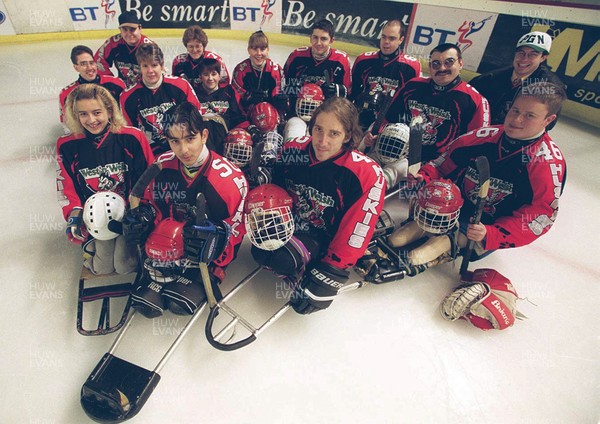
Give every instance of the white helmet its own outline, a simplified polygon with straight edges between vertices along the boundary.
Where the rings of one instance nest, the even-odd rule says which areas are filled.
[[[292,236],[294,231],[294,222],[291,210],[292,203],[292,199],[284,189],[278,186],[271,184],[262,184],[249,192],[246,199],[245,208],[245,224],[248,235],[252,244],[260,249],[270,251],[278,249],[287,243]]]
[[[406,124],[400,123],[392,123],[385,126],[385,127],[380,134],[375,145],[375,149],[383,165],[394,162],[407,157],[408,153],[410,130]]]
[[[83,219],[89,233],[97,240],[110,240],[116,238],[119,234],[109,229],[111,221],[121,222],[125,213],[126,202],[119,194],[109,191],[102,191],[96,193],[87,199],[84,205],[83,215]]]

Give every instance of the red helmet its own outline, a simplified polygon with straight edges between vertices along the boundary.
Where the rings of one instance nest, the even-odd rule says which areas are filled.
[[[267,102],[262,102],[255,105],[251,110],[249,116],[251,122],[263,132],[274,131],[277,127],[279,123],[279,114],[274,106]]]
[[[321,88],[319,85],[312,83],[305,83],[301,88],[298,94],[296,104],[296,115],[306,122],[310,121],[312,115],[318,106],[320,106],[325,99]]]
[[[461,193],[457,186],[447,179],[437,179],[429,182],[419,190],[416,203],[414,207],[414,218],[421,229],[430,233],[437,234],[443,234],[450,230],[456,225],[463,202]]]
[[[246,130],[239,128],[234,128],[228,132],[224,144],[224,156],[233,163],[243,168],[250,160],[252,156],[252,150],[253,142],[250,134]]]
[[[183,256],[184,251],[183,234],[184,223],[175,220],[171,218],[166,218],[160,222],[148,237],[145,246],[145,250],[148,258],[159,261],[173,261],[180,260]]]
[[[294,231],[294,222],[291,210],[293,202],[289,194],[282,188],[273,184],[264,184],[255,188],[249,192],[246,198],[245,209],[245,226],[251,242],[255,246],[263,250],[275,250],[286,244],[292,236]]]

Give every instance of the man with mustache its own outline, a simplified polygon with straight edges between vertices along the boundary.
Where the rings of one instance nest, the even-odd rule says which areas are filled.
[[[430,53],[429,68],[430,77],[416,77],[406,83],[402,89],[397,92],[386,116],[386,122],[399,122],[409,124],[412,119],[419,116],[423,118],[425,129],[423,136],[422,160],[425,162],[433,159],[443,152],[445,147],[450,141],[471,130],[489,125],[489,106],[487,100],[473,88],[461,79],[459,74],[463,66],[463,61],[460,48],[455,44],[443,43],[434,48]],[[373,144],[374,138],[372,134],[368,133],[364,140],[367,145]]]

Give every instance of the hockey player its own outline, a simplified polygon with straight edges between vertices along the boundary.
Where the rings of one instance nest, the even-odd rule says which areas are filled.
[[[380,42],[380,50],[363,53],[356,58],[352,68],[352,81],[351,98],[361,113],[361,125],[366,128],[375,121],[375,108],[368,108],[374,102],[373,98],[379,93],[393,96],[395,92],[403,87],[410,79],[420,76],[421,70],[420,62],[415,58],[404,54],[401,48],[406,32],[406,28],[400,19],[392,19],[385,24],[382,30]],[[364,116],[369,113],[369,117]]]
[[[205,59],[216,59],[220,64],[220,77],[219,84],[222,88],[230,83],[230,76],[222,57],[215,53],[207,50],[208,38],[204,30],[199,25],[192,25],[185,30],[182,38],[183,44],[186,48],[187,52],[179,55],[174,58],[172,65],[172,75],[187,79],[196,93],[201,89],[200,66]]]
[[[453,141],[441,156],[423,166],[415,179],[426,182],[441,177],[452,179],[460,187],[465,203],[461,210],[461,232],[466,234],[459,237],[459,246],[464,247],[469,239],[475,242],[475,248],[471,260],[476,260],[498,249],[514,248],[529,244],[547,232],[555,221],[566,176],[566,163],[560,150],[546,131],[547,125],[555,119],[566,96],[563,86],[545,82],[529,84],[519,91],[502,125],[471,131]],[[490,166],[490,186],[480,224],[467,223],[473,214],[478,188],[478,176],[473,159],[482,155],[488,158]]]
[[[396,94],[386,116],[387,122],[399,122],[408,123],[415,117],[422,117],[424,126],[422,160],[428,161],[438,156],[450,141],[470,130],[489,125],[489,107],[486,99],[460,78],[460,71],[464,65],[460,49],[455,44],[443,43],[431,50],[429,64],[430,78],[418,77],[408,82]],[[371,133],[366,133],[365,140],[366,145],[372,145],[374,138]]]
[[[173,312],[179,314],[192,314],[204,301],[205,297],[197,263],[201,261],[209,264],[211,279],[215,284],[225,277],[225,268],[235,257],[245,232],[243,221],[244,200],[247,193],[247,183],[242,172],[230,162],[207,148],[208,131],[196,105],[185,102],[169,111],[168,124],[165,129],[171,151],[156,158],[162,169],[146,190],[143,200],[138,207],[129,211],[123,222],[124,234],[132,241],[143,240],[151,232],[146,243],[147,258],[144,263],[144,273],[141,284],[132,291],[133,307],[148,317],[159,316],[167,307]],[[183,223],[192,213],[198,193],[203,193],[206,199],[207,220],[200,224]],[[195,256],[192,261],[196,266],[183,263],[182,251]],[[162,246],[158,250],[152,246]]]
[[[169,149],[163,130],[163,121],[165,113],[171,108],[185,101],[189,101],[200,108],[200,104],[189,83],[180,77],[164,76],[164,58],[163,53],[159,46],[153,43],[145,43],[138,47],[136,57],[141,70],[142,80],[125,91],[122,95],[120,101],[122,112],[129,125],[142,129],[146,134],[155,155],[162,153]]]
[[[64,116],[65,112],[64,108],[68,94],[81,84],[92,83],[100,85],[108,89],[118,103],[120,95],[125,88],[125,84],[122,80],[111,75],[98,75],[97,65],[93,57],[93,52],[88,46],[78,45],[71,50],[71,59],[74,69],[79,73],[79,78],[68,86],[62,89],[59,95],[60,115],[60,121],[64,128],[65,134],[68,134],[68,129],[66,125]]]
[[[357,110],[349,100],[339,97],[334,97],[325,101],[315,112],[309,124],[312,136],[299,138],[287,142],[274,169],[274,182],[287,190],[293,200],[293,212],[295,223],[294,237],[284,245],[274,250],[252,249],[253,256],[259,264],[269,267],[275,272],[299,281],[291,299],[294,310],[303,315],[329,307],[339,290],[347,281],[350,267],[362,256],[370,240],[383,205],[385,183],[381,169],[373,160],[353,149],[360,139],[361,133]],[[274,220],[268,224],[276,225]]]
[[[287,112],[287,97],[283,92],[282,88],[284,83],[283,71],[280,65],[269,58],[269,44],[268,39],[265,33],[260,30],[255,32],[249,37],[247,50],[249,57],[237,65],[233,71],[232,86],[240,96],[242,109],[248,113],[251,106],[265,101],[272,104],[283,113]]]
[[[286,85],[291,105],[295,104],[298,91],[306,82],[320,85],[326,98],[334,96],[346,96],[350,90],[351,76],[349,60],[346,53],[331,47],[334,41],[334,28],[330,21],[323,19],[313,25],[310,37],[310,47],[301,47],[294,50],[289,56],[284,67],[284,73],[286,80]],[[294,116],[293,109],[289,115]]]
[[[535,31],[526,34],[518,39],[512,65],[508,67],[493,71],[474,78],[470,81],[470,85],[477,89],[488,101],[490,105],[491,121],[492,126],[502,124],[515,96],[519,90],[531,83],[547,81],[559,85],[563,85],[559,78],[553,73],[545,63],[551,49],[552,39],[547,33]],[[556,122],[554,119],[549,125],[548,130],[552,129]]]
[[[238,93],[233,88],[230,84],[222,86],[219,83],[219,77],[221,70],[221,64],[215,59],[208,58],[203,60],[200,66],[200,74],[201,86],[196,90],[200,104],[200,111],[207,124],[209,131],[209,138],[206,146],[211,150],[223,155],[223,143],[229,129],[239,126],[247,128],[249,124],[245,115],[241,109]]]
[[[153,160],[152,152],[144,134],[136,128],[127,127],[115,100],[108,90],[95,84],[82,84],[75,88],[67,98],[65,109],[66,122],[72,134],[58,138],[56,150],[58,163],[57,184],[60,205],[67,224],[67,236],[73,243],[82,244],[88,240],[83,222],[82,214],[86,200],[100,192],[111,192],[123,199],[127,199],[130,191],[137,180]],[[86,250],[95,251],[95,255],[86,260],[85,264],[94,274],[127,273],[134,270],[136,262],[135,251],[126,246],[122,236],[109,240],[95,240]]]
[[[128,88],[138,83],[140,75],[140,70],[136,58],[136,53],[139,46],[144,43],[152,43],[152,40],[142,34],[142,27],[136,12],[128,11],[123,13],[118,17],[120,33],[110,38],[99,48],[94,57],[98,67],[98,73],[101,75],[113,75],[110,69],[114,64],[117,71],[117,76],[123,80]]]

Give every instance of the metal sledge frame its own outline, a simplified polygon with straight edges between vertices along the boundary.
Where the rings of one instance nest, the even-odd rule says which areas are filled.
[[[111,316],[110,311],[110,299],[129,296],[132,286],[140,277],[139,271],[135,277],[134,282],[116,284],[85,288],[85,282],[94,278],[103,278],[110,277],[110,275],[96,276],[90,273],[90,277],[86,276],[82,274],[79,281],[77,312],[77,331],[84,336],[89,336],[104,335],[112,333],[122,328],[129,314],[131,303],[130,299],[127,300],[119,322],[112,327],[110,323]],[[85,303],[93,302],[102,299],[102,303],[97,328],[90,330],[83,328],[83,311]],[[113,275],[119,276],[117,273]]]
[[[243,287],[247,284],[261,271],[266,268],[262,266],[258,266],[239,282],[231,291],[212,307],[209,313],[205,328],[205,332],[207,339],[211,345],[217,349],[224,351],[231,351],[239,349],[248,345],[256,340],[259,335],[282,317],[291,307],[290,300],[282,306],[259,326],[255,326],[242,316],[226,303],[229,300]],[[236,328],[238,324],[243,327],[251,333],[248,337],[239,341],[231,343],[222,341],[228,333]],[[213,333],[214,320],[220,311],[224,312],[232,318],[217,334]],[[338,293],[341,293],[354,290],[368,283],[364,281],[357,282],[348,284],[341,288]]]
[[[194,313],[183,329],[157,364],[153,370],[149,370],[125,360],[115,356],[115,352],[130,327],[136,312],[132,313],[115,339],[109,350],[101,359],[83,385],[81,391],[80,403],[86,414],[94,421],[104,423],[119,423],[127,420],[135,416],[145,404],[160,380],[160,372],[206,307],[208,302],[204,302]]]

